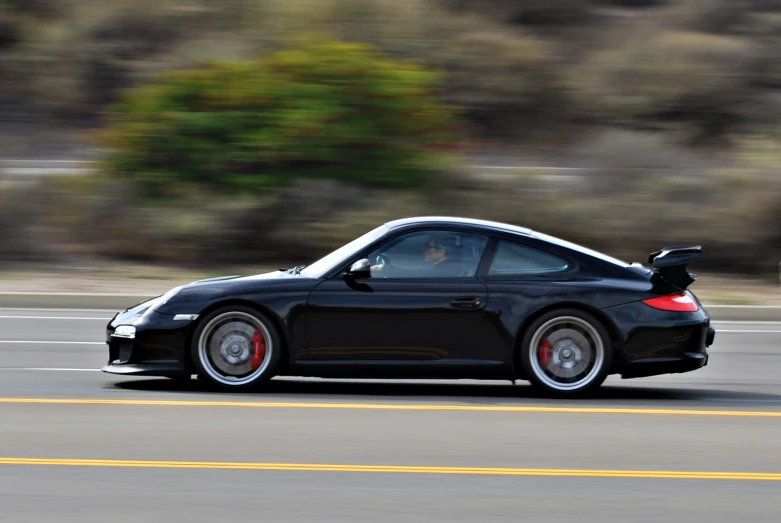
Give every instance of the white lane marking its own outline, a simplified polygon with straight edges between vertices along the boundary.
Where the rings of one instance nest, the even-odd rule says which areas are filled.
[[[0,344],[35,344],[48,345],[55,344],[78,345],[105,345],[106,342],[78,341],[42,341],[20,340],[0,340]]]
[[[23,367],[0,367],[0,371],[62,371],[85,372],[100,372],[100,369],[94,368],[45,368]]]
[[[58,312],[63,313],[90,312],[112,314],[112,315],[119,310],[105,309],[87,309],[65,308],[34,308],[4,307],[0,307],[0,311],[7,312]]]
[[[746,309],[781,309],[781,305],[724,305],[706,304],[702,304],[703,308],[707,309],[712,308],[723,308]]]
[[[746,403],[781,403],[781,399],[749,399],[729,398],[715,397],[709,398],[698,398],[698,400],[708,401],[723,402]]]
[[[68,292],[57,293],[37,292],[26,292],[11,291],[7,292],[0,292],[0,296],[40,296],[63,297],[95,297],[118,298],[138,298],[151,299],[159,295],[154,293],[144,294],[122,293],[117,294],[113,293],[90,293]]]
[[[111,319],[111,317],[97,317],[59,316],[0,316],[0,321],[1,319],[32,320],[96,320],[107,321]]]
[[[781,321],[740,321],[718,320],[712,320],[711,325],[727,324],[734,325],[732,324],[741,325],[772,325],[781,326]]]
[[[722,333],[734,333],[755,334],[781,334],[781,330],[727,330],[717,329],[716,332],[717,334]]]

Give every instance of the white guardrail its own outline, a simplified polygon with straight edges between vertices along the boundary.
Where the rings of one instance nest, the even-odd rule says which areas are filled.
[[[53,175],[80,175],[94,172],[96,162],[87,160],[62,160],[0,160],[0,174],[8,178],[39,177]],[[524,165],[514,166],[480,165],[471,165],[471,169],[481,176],[502,178],[523,172],[535,172],[539,178],[550,181],[559,182],[575,181],[581,178],[576,174],[581,168],[569,167]]]
[[[80,175],[87,174],[94,171],[95,162],[91,161],[67,160],[0,160],[0,175],[6,178],[21,178],[46,176],[55,175]]]

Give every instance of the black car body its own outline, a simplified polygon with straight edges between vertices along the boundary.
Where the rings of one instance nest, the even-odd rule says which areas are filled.
[[[699,247],[672,247],[652,253],[649,267],[623,262],[566,241],[512,225],[463,218],[431,217],[403,219],[383,224],[309,266],[250,276],[207,279],[172,289],[169,293],[118,313],[107,326],[108,364],[101,370],[116,374],[185,377],[197,374],[228,389],[248,387],[276,376],[308,376],[342,378],[395,378],[524,380],[559,395],[583,392],[599,386],[610,373],[629,378],[692,371],[706,365],[714,334],[707,312],[687,288],[694,280],[685,267],[701,254]],[[448,259],[436,264],[431,260],[444,252]]]

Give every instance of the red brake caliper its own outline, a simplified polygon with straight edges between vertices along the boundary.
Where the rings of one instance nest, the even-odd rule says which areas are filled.
[[[264,340],[262,336],[258,330],[256,330],[253,336],[253,340],[254,350],[253,355],[251,361],[251,368],[253,371],[257,370],[260,366],[264,358],[265,354],[265,345]]]
[[[547,367],[550,361],[550,356],[551,344],[546,338],[540,345],[540,362],[543,367]]]

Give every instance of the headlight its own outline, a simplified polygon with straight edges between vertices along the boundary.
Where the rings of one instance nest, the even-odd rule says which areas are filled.
[[[119,325],[115,330],[113,334],[114,336],[128,338],[134,338],[136,333],[136,327],[128,325]]]

